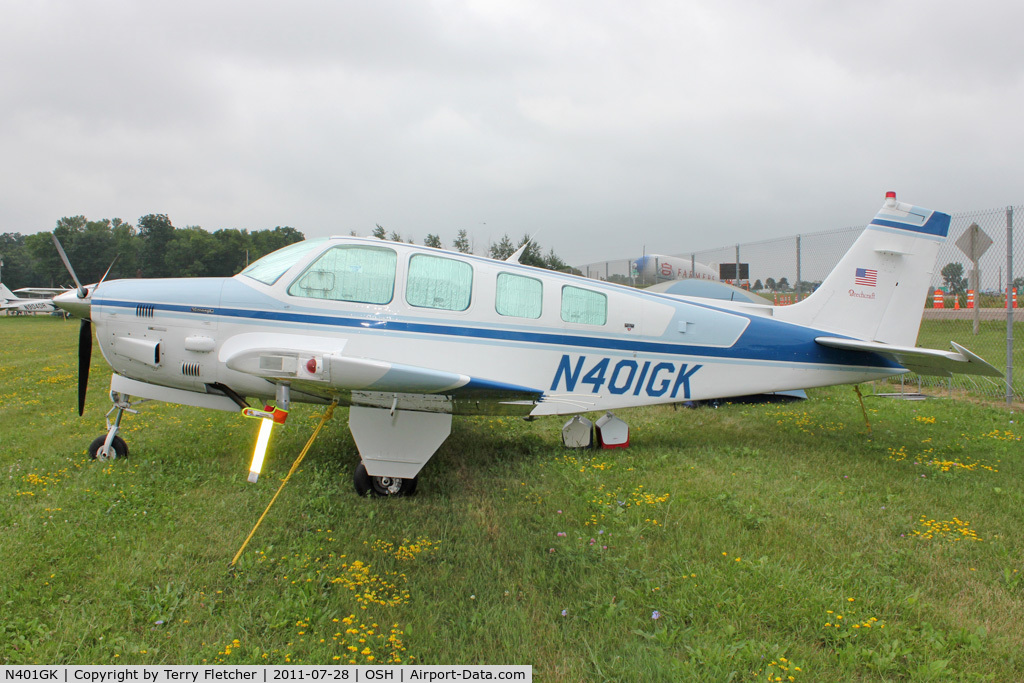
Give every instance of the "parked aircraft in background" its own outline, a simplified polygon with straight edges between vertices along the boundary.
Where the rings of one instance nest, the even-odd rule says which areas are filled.
[[[63,289],[37,288],[22,288],[13,292],[0,282],[0,310],[15,314],[38,313],[51,313],[58,310],[54,305],[51,297],[64,291]],[[18,294],[41,294],[47,298],[18,297]]]
[[[959,345],[947,352],[914,347],[937,250],[949,228],[950,216],[898,202],[891,192],[874,220],[816,292],[799,304],[777,308],[745,302],[667,295],[486,258],[369,238],[343,237],[307,240],[271,253],[232,278],[128,280],[106,282],[60,295],[55,304],[83,319],[80,341],[79,412],[83,408],[94,322],[102,354],[113,369],[110,391],[117,417],[90,448],[99,459],[127,455],[127,445],[118,434],[122,413],[143,398],[243,413],[281,424],[292,401],[349,405],[349,425],[362,460],[354,474],[356,491],[396,496],[413,491],[421,469],[450,434],[453,415],[560,415],[868,381],[907,372],[947,375],[954,372],[999,376],[1001,372]],[[270,404],[263,410],[251,408],[246,397]]]
[[[712,280],[720,280],[717,268],[714,264],[708,265],[688,259],[657,254],[647,254],[634,261],[631,265],[643,282],[654,282],[692,278]]]

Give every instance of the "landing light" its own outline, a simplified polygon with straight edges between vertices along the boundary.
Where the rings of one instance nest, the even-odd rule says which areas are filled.
[[[256,483],[261,472],[262,467],[271,432],[274,424],[273,420],[264,418],[262,419],[248,478],[249,483]]]

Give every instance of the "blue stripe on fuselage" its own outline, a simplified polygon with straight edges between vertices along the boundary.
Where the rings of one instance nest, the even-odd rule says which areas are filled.
[[[646,341],[622,337],[606,337],[498,328],[484,328],[459,325],[347,317],[271,310],[258,310],[212,306],[212,313],[195,314],[192,305],[144,302],[156,310],[198,316],[207,321],[212,316],[296,324],[320,325],[369,331],[404,333],[500,342],[525,343],[612,351],[663,354],[740,360],[892,368],[899,370],[902,366],[879,355],[824,347],[814,341],[815,337],[834,334],[763,318],[728,312],[749,319],[749,324],[735,344],[728,348],[680,344],[661,341]],[[94,305],[134,310],[141,302],[108,299],[94,300]]]

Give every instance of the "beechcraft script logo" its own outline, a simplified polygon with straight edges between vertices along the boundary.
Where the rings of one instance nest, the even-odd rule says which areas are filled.
[[[855,285],[862,286],[875,287],[877,283],[877,270],[861,268],[856,268],[855,273]]]

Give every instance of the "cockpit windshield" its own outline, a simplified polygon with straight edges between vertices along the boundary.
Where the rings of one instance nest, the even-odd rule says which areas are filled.
[[[272,285],[290,268],[307,254],[311,250],[325,243],[328,238],[318,238],[295,243],[282,248],[263,257],[253,263],[240,273],[241,274],[268,285]]]

